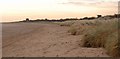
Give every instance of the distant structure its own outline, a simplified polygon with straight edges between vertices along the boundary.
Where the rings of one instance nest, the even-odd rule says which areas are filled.
[[[102,17],[102,15],[97,15],[97,19],[98,18]]]
[[[26,21],[30,21],[29,18],[26,18]]]

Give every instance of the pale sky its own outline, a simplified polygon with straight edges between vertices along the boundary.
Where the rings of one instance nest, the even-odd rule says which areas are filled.
[[[43,18],[44,20],[44,18],[53,19],[68,18],[76,18],[76,17],[78,18],[88,16],[96,16],[97,14],[106,15],[118,13],[118,0],[0,0],[0,8],[1,6],[0,13],[1,17],[2,15],[1,20],[4,22],[13,21],[17,21],[22,20],[26,18],[35,19],[39,19]]]

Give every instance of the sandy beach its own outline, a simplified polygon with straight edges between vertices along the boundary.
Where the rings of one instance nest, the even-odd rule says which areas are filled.
[[[3,37],[2,41],[3,45],[2,47],[3,51],[2,50],[3,57],[109,57],[106,53],[104,49],[102,48],[93,48],[81,47],[80,44],[82,37],[82,35],[76,35],[78,36],[71,35],[67,32],[69,28],[69,27],[57,25],[58,24],[41,23],[29,23],[25,22],[27,23],[13,23],[3,24],[2,26],[3,34],[2,32]]]

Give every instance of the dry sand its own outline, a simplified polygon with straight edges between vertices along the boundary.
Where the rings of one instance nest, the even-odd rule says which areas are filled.
[[[108,57],[108,55],[106,54],[104,49],[100,48],[92,48],[80,47],[80,45],[79,45],[81,41],[80,41],[82,37],[82,35],[75,36],[71,35],[67,32],[69,28],[70,27],[61,26],[54,24],[37,23],[12,23],[8,24],[3,24],[3,32],[2,30],[3,34],[2,33],[3,37],[3,42],[2,40],[3,46],[2,45],[3,51],[3,57]]]

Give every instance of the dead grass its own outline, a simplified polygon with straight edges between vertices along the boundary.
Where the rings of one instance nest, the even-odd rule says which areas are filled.
[[[74,24],[74,21],[66,21],[64,22],[59,22],[58,24],[61,26],[70,26]]]
[[[120,29],[120,27],[118,27],[118,21],[117,19],[111,20],[99,20],[95,19],[97,20],[91,20],[87,21],[89,20],[84,20],[74,21],[74,22],[72,21],[61,23],[61,26],[68,26],[71,28],[67,31],[72,35],[84,35],[82,40],[82,44],[80,44],[84,47],[88,47],[97,48],[102,47],[106,50],[108,55],[115,57],[120,57],[120,43],[119,41],[120,39],[118,39],[118,29]]]
[[[84,20],[82,21],[77,21],[73,23],[75,24],[70,25],[71,28],[67,31],[70,33],[72,34],[70,35],[84,35],[82,40],[82,44],[80,44],[84,47],[88,47],[97,48],[102,47],[106,50],[108,55],[115,57],[120,57],[120,43],[119,41],[120,39],[118,39],[118,29],[120,29],[120,27],[118,27],[118,20],[97,20],[87,21],[89,20],[85,21]]]
[[[86,31],[88,30],[86,29],[93,28],[95,24],[94,25],[93,21],[79,20],[81,21],[76,21],[75,23],[71,25],[70,29],[67,31],[72,34],[70,35],[81,35],[85,34],[85,30]]]
[[[82,41],[83,41],[83,46],[86,47],[91,47],[95,48],[102,47],[106,49],[108,54],[109,55],[115,57],[120,57],[120,48],[119,41],[120,39],[118,39],[118,28],[119,30],[118,26],[118,22],[116,21],[110,20],[112,21],[96,21],[96,26],[93,28],[88,28],[90,29],[85,32],[87,32],[84,37]]]

